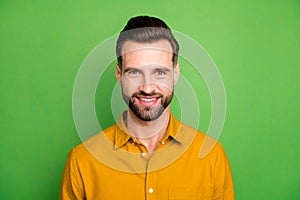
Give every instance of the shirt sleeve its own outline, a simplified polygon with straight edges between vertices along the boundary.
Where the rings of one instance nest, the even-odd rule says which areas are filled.
[[[214,200],[234,200],[234,188],[232,179],[232,175],[229,162],[225,152],[222,146],[219,143],[219,146],[217,150],[217,156],[215,162],[215,172],[214,195]]]
[[[84,191],[83,182],[78,165],[78,163],[76,157],[76,151],[73,149],[69,154],[67,160],[64,170],[62,180],[59,198],[59,200],[83,200],[85,199],[84,195]]]

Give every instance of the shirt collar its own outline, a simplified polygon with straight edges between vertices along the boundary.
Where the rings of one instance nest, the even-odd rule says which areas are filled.
[[[116,127],[114,135],[114,142],[115,148],[119,148],[130,140],[136,141],[135,140],[131,135],[130,135],[123,119],[123,114],[119,119],[117,123],[115,125]],[[170,137],[176,141],[180,143],[181,143],[184,141],[184,137],[183,139],[182,134],[178,134],[179,131],[181,131],[181,122],[176,119],[175,118],[171,112],[170,115],[168,127],[166,131],[166,133],[162,140],[163,141],[164,141]]]

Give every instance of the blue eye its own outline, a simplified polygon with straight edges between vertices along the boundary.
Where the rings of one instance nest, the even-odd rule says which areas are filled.
[[[165,75],[166,75],[166,72],[164,71],[156,71],[156,73],[155,74],[160,76]]]
[[[139,74],[139,71],[137,70],[131,70],[127,73],[133,75]]]

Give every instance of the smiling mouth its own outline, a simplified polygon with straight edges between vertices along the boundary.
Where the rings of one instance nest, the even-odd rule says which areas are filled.
[[[160,98],[161,97],[134,97],[138,100],[139,104],[146,106],[152,106],[157,104]]]
[[[154,101],[158,98],[138,98],[142,101],[149,102]]]

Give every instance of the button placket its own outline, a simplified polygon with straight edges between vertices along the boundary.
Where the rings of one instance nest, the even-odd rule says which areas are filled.
[[[146,188],[145,186],[146,192],[146,199],[149,200],[156,200],[157,198],[157,187],[156,189],[157,181],[157,171],[148,172],[147,170],[146,175]],[[151,157],[150,157],[147,165],[147,169],[152,169],[148,167],[151,165]]]

